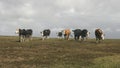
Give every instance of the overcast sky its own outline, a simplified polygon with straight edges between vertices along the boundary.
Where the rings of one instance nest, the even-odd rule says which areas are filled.
[[[48,28],[51,29],[52,33],[52,36],[56,34],[55,33],[63,29],[67,28],[74,29],[78,28],[83,29],[88,29],[91,33],[91,37],[94,37],[94,30],[97,28],[101,28],[105,32],[106,38],[116,38],[120,39],[120,0],[0,0],[0,35],[16,35],[14,31],[18,28],[29,28],[33,29],[33,35],[35,36],[39,36],[41,30]]]

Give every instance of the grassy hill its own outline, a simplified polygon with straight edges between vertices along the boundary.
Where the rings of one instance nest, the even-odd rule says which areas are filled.
[[[50,39],[42,40],[39,38],[33,38],[33,41],[25,42],[22,43],[18,42],[18,37],[10,37],[0,36],[0,68],[120,68],[120,39],[107,39],[102,42],[103,43],[96,44],[94,39],[91,39],[83,42],[72,40],[74,39],[69,40],[59,39]]]

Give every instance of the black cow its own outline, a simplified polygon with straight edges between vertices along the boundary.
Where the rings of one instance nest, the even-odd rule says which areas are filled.
[[[44,39],[49,37],[51,32],[50,29],[46,29],[41,32],[42,37],[43,41]]]
[[[99,44],[101,40],[104,40],[104,35],[103,30],[100,29],[96,29],[95,31],[96,43],[99,42]]]
[[[81,37],[82,39],[81,40],[83,41],[88,38],[89,34],[90,34],[87,29],[83,29],[81,33]]]
[[[76,29],[71,31],[75,32],[74,33],[74,38],[75,40],[79,40],[79,39],[81,35],[81,31],[82,33],[81,29]]]
[[[75,29],[74,31],[73,29],[74,34],[74,38],[75,40],[79,40],[80,37],[82,42],[83,40],[84,42],[85,38],[87,39],[89,35],[89,33],[87,29],[82,29],[84,30],[79,29]]]
[[[16,34],[19,34],[19,42],[24,42],[26,40],[30,40],[28,39],[32,40],[32,33],[33,33],[32,29],[18,29],[17,31],[16,29]]]

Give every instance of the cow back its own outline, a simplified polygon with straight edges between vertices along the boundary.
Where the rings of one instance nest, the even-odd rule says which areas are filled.
[[[96,37],[97,36],[101,36],[103,33],[101,29],[96,29],[95,32]]]
[[[49,36],[51,32],[49,29],[47,29],[43,31],[43,36]]]
[[[27,29],[26,31],[27,35],[32,35],[32,31],[33,33],[32,29]]]
[[[75,35],[81,35],[81,29],[77,29],[73,30],[74,34]]]
[[[26,35],[26,30],[24,29],[19,29],[19,35],[21,36],[22,35]]]
[[[70,29],[65,29],[64,32],[66,35],[70,35],[71,32]]]

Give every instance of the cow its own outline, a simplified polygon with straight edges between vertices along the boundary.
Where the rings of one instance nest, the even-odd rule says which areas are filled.
[[[62,38],[63,34],[63,32],[61,31],[57,33],[58,39]]]
[[[41,32],[40,32],[42,36],[42,40],[44,40],[44,39],[49,37],[51,32],[50,29],[46,29],[44,30]]]
[[[81,35],[82,30],[80,29],[71,30],[74,32],[74,38],[75,40],[79,40],[79,39]]]
[[[26,40],[30,41],[28,40],[32,40],[32,33],[33,33],[32,29],[17,29],[16,32],[17,35],[18,33],[19,37],[19,42],[25,42]]]
[[[98,29],[95,30],[96,43],[99,42],[100,44],[101,40],[104,40],[104,35],[103,30],[98,28]]]
[[[64,35],[64,39],[69,40],[69,37],[71,33],[70,29],[67,29],[63,30]]]
[[[81,39],[81,41],[83,41],[88,38],[89,34],[88,30],[86,29],[80,30],[82,29],[80,29],[71,30],[74,32],[74,39],[77,40]]]
[[[89,33],[87,29],[83,29],[81,32],[81,40],[84,41],[88,39],[90,32]]]

